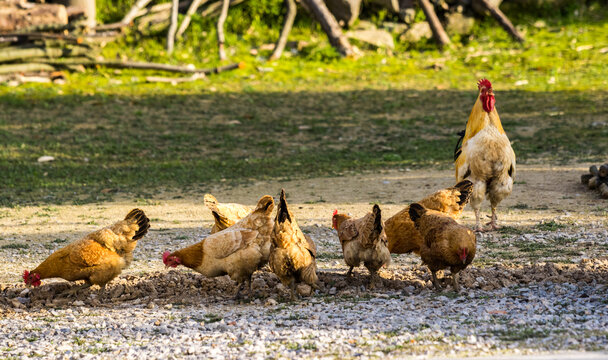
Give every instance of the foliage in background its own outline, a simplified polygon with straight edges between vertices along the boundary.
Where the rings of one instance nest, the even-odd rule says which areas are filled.
[[[463,128],[476,95],[475,81],[482,76],[493,80],[497,96],[497,107],[521,163],[559,163],[573,161],[604,161],[608,148],[607,70],[608,29],[606,8],[599,5],[576,9],[578,15],[544,18],[545,26],[533,26],[538,19],[521,17],[528,41],[523,45],[516,44],[489,19],[477,25],[473,35],[457,39],[455,48],[440,53],[431,41],[410,48],[400,44],[392,57],[382,50],[369,51],[358,61],[340,58],[314,23],[302,15],[289,39],[307,41],[309,45],[277,62],[267,63],[268,50],[251,56],[250,48],[275,41],[279,28],[261,26],[265,16],[277,16],[258,11],[250,20],[244,21],[245,4],[230,11],[228,41],[233,51],[230,60],[247,62],[247,69],[212,76],[205,80],[175,86],[145,83],[146,72],[100,69],[69,75],[67,85],[29,84],[14,88],[0,85],[0,204],[6,206],[29,203],[92,202],[120,196],[152,197],[165,190],[204,192],[217,182],[236,184],[259,179],[281,179],[333,175],[382,168],[403,169],[409,167],[450,167],[457,131]],[[172,57],[164,54],[164,34],[144,38],[133,32],[124,40],[103,50],[108,57],[123,56],[142,60],[210,66],[218,65],[213,20],[197,18]],[[41,155],[53,155],[56,161],[40,165],[36,160]],[[118,1],[114,8],[128,7]],[[125,13],[117,10],[107,18]]]

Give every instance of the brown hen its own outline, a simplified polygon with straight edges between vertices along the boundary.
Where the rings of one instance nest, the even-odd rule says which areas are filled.
[[[270,258],[269,262],[272,270],[278,277],[283,285],[291,289],[291,294],[292,300],[295,296],[295,288],[297,282],[303,282],[314,288],[318,288],[318,278],[316,272],[316,247],[311,238],[307,235],[303,234],[297,223],[295,218],[288,208],[284,191],[282,188],[272,235],[272,244]]]
[[[443,269],[450,268],[452,277],[452,283],[455,291],[459,291],[458,278],[458,273],[464,269],[473,261],[476,251],[476,238],[475,233],[466,227],[459,224],[451,217],[441,212],[427,209],[417,203],[410,205],[409,212],[410,216],[423,239],[420,249],[420,255],[424,264],[428,266],[432,274],[433,283],[437,289],[441,289],[437,277],[436,272]]]

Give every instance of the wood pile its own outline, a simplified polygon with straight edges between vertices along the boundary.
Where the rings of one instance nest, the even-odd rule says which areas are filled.
[[[581,179],[582,184],[588,186],[589,189],[597,189],[600,195],[604,199],[608,199],[608,163],[606,163],[598,167],[594,165],[589,168],[589,174],[582,174]]]

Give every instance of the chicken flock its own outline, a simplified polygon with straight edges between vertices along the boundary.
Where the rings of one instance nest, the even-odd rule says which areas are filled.
[[[439,290],[441,285],[436,272],[446,269],[450,270],[453,290],[459,291],[458,274],[474,261],[476,250],[476,232],[498,229],[496,207],[512,190],[515,173],[515,155],[499,119],[491,83],[484,78],[478,82],[479,94],[454,152],[457,185],[441,189],[406,207],[388,219],[383,220],[381,208],[375,203],[370,212],[358,218],[334,210],[331,227],[336,230],[345,262],[349,268],[345,276],[352,277],[353,269],[363,264],[370,274],[369,289],[381,284],[380,269],[390,264],[392,254],[415,253],[431,271],[433,285]],[[238,284],[237,296],[252,296],[251,283],[252,275],[267,264],[283,285],[290,290],[292,299],[297,296],[296,287],[300,283],[308,284],[311,290],[324,288],[317,275],[317,251],[314,241],[299,228],[295,215],[288,206],[285,191],[281,190],[277,205],[271,195],[261,197],[254,209],[240,204],[221,203],[211,194],[204,195],[204,203],[213,214],[214,222],[210,235],[197,243],[175,251],[166,251],[161,258],[166,267],[185,266],[208,277],[227,275]],[[36,268],[23,273],[23,280],[27,286],[40,286],[42,279],[59,277],[69,281],[84,281],[83,285],[68,290],[72,293],[93,285],[99,285],[101,290],[130,264],[137,242],[145,236],[150,226],[150,221],[141,209],[134,209],[126,215],[125,219],[73,242],[53,253]],[[469,201],[475,213],[476,223],[474,231],[458,223],[457,219]],[[487,230],[481,225],[480,206],[486,196],[490,200],[492,212]]]

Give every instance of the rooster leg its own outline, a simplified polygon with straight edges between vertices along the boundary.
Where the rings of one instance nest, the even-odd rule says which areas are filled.
[[[437,291],[441,291],[442,289],[441,285],[439,283],[437,276],[436,271],[432,271],[432,281]]]
[[[456,273],[452,273],[452,282],[454,289],[456,292],[460,292],[459,281],[459,276],[457,271]]]
[[[475,229],[476,232],[482,232],[484,231],[483,227],[481,223],[480,215],[480,211],[479,209],[475,209],[476,224]]]
[[[486,224],[486,225],[490,225],[491,229],[492,230],[496,230],[500,229],[500,226],[497,225],[497,219],[496,208],[494,207],[492,207],[492,212],[491,221]]]
[[[354,267],[352,266],[351,266],[345,276],[347,277],[351,277],[352,276],[352,272]]]

